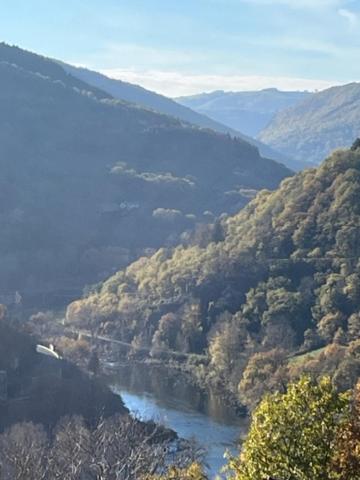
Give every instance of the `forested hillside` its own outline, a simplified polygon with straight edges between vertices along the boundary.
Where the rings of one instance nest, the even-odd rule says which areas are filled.
[[[210,116],[205,115],[198,112],[169,98],[146,89],[138,85],[134,85],[117,79],[110,78],[100,73],[88,69],[75,67],[64,63],[60,63],[64,70],[76,78],[89,84],[106,92],[114,98],[136,104],[149,109],[174,117],[202,128],[211,129],[217,132],[227,134],[244,140],[258,148],[261,155],[275,160],[283,162],[291,169],[295,169],[296,166],[291,159],[284,156],[267,145],[238,129],[218,121]]]
[[[202,222],[213,223],[215,215],[236,210],[246,204],[256,189],[276,187],[280,180],[292,173],[283,166],[260,157],[256,148],[239,139],[190,126],[172,118],[119,101],[65,73],[58,65],[42,57],[2,44],[0,48],[0,139],[2,147],[0,162],[0,229],[1,291],[43,291],[68,285],[82,286],[86,283],[93,283],[128,263],[148,249],[176,243],[181,233]]]
[[[360,83],[352,83],[343,86],[333,87],[311,95],[300,103],[286,110],[279,112],[266,128],[259,134],[259,139],[277,149],[284,154],[299,160],[317,163],[321,162],[331,151],[337,148],[349,147],[359,134],[360,118]]]
[[[120,397],[113,394],[107,386],[97,380],[91,379],[78,368],[64,360],[37,353],[36,348],[37,340],[19,331],[13,325],[13,318],[7,316],[4,307],[0,304],[0,432],[17,422],[30,421],[42,424],[47,427],[54,426],[64,415],[82,415],[88,422],[92,422],[101,415],[107,416],[119,413],[123,414],[128,413]]]
[[[318,373],[331,373],[341,389],[352,385],[360,371],[359,343],[360,321],[359,309],[360,293],[359,246],[360,151],[355,145],[352,150],[336,152],[317,169],[310,169],[284,181],[276,192],[263,191],[244,209],[234,216],[223,220],[219,226],[217,239],[204,247],[197,245],[188,248],[162,249],[150,258],[142,258],[108,280],[94,293],[70,305],[67,314],[68,321],[83,328],[96,327],[112,336],[133,342],[134,349],[144,345],[151,346],[153,355],[166,349],[208,355],[208,361],[196,371],[214,382],[223,382],[239,393],[242,400],[251,405],[262,395],[265,386],[284,385],[288,378],[307,368]],[[313,356],[293,356],[313,350]]]
[[[257,91],[248,91],[230,92],[218,91],[185,97],[180,97],[176,99],[179,103],[207,116],[228,126],[243,132],[248,135],[255,137],[263,130],[278,112],[297,104],[312,94],[310,92],[292,91],[280,91],[275,88],[270,88]]]

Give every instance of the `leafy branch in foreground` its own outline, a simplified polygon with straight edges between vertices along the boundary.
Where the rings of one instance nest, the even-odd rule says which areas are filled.
[[[306,375],[296,383],[290,384],[286,393],[282,394],[278,393],[266,396],[253,413],[252,422],[249,434],[239,457],[229,459],[227,470],[232,480],[256,480],[274,478],[281,480],[322,480],[349,479],[354,480],[360,477],[353,477],[341,476],[334,468],[334,456],[339,467],[338,471],[342,471],[344,467],[341,462],[343,448],[339,442],[338,433],[343,427],[343,422],[350,422],[350,393],[338,393],[331,383],[330,379],[325,377],[316,382]]]

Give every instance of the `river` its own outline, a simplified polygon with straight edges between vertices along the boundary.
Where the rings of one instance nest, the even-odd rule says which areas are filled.
[[[151,419],[160,422],[177,432],[179,436],[187,439],[194,438],[206,451],[205,461],[208,466],[208,470],[211,480],[215,477],[225,463],[224,454],[226,450],[234,454],[238,451],[237,445],[240,437],[245,435],[247,428],[247,421],[243,418],[239,418],[232,409],[226,406],[217,395],[210,393],[205,394],[178,374],[171,373],[165,368],[140,364],[136,364],[132,366],[127,365],[117,367],[109,378],[109,382],[115,392],[120,394],[125,404],[130,411],[145,420]]]

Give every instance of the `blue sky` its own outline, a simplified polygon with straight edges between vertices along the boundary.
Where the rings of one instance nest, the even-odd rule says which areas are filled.
[[[50,56],[103,71],[112,76],[134,82],[165,94],[174,96],[218,89],[232,90],[253,89],[273,86],[285,89],[321,89],[333,84],[360,80],[360,0],[101,0],[2,0],[0,14],[1,40]]]

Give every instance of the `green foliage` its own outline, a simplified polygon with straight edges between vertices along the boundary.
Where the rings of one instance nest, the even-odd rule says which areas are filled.
[[[319,168],[306,171],[284,181],[276,192],[263,191],[244,209],[234,216],[221,218],[223,237],[204,245],[179,246],[173,249],[161,249],[151,257],[142,258],[106,281],[99,291],[69,306],[67,316],[69,322],[80,324],[85,319],[94,319],[98,326],[116,336],[130,341],[140,335],[144,345],[169,345],[184,352],[208,355],[207,381],[225,384],[235,393],[240,385],[239,396],[254,406],[264,390],[260,385],[267,383],[272,391],[293,375],[298,376],[300,368],[320,370],[317,362],[302,363],[297,369],[287,366],[287,358],[321,348],[336,342],[341,347],[360,338],[359,319],[360,281],[359,243],[360,215],[360,151],[337,152]],[[327,350],[324,372],[334,377],[338,385],[350,388],[349,357],[341,367],[335,360],[338,348]],[[265,360],[258,377],[250,375],[251,381],[242,381],[246,367],[259,358]],[[274,348],[284,352],[280,363],[268,361]],[[173,324],[164,321],[164,314]]]
[[[170,467],[168,471],[165,475],[155,476],[145,476],[143,480],[207,480],[207,477],[204,472],[202,466],[197,463],[192,463],[189,467],[183,468],[174,467]]]
[[[286,393],[282,394],[278,393],[265,397],[253,414],[250,431],[239,458],[230,459],[228,468],[232,479],[237,480],[256,480],[270,478],[306,480],[328,480],[337,478],[332,467],[332,456],[340,421],[348,416],[349,394],[338,394],[328,378],[323,378],[317,382],[312,382],[309,377],[303,377],[296,383],[290,384]]]
[[[334,384],[338,389],[343,391],[351,388],[356,384],[357,380],[360,376],[360,341],[356,340],[347,346],[335,343],[330,345],[323,349],[315,351],[301,357],[295,362],[289,362],[288,371],[289,377],[297,378],[302,372],[306,372],[310,373],[314,376],[319,377],[325,375],[331,376]]]
[[[335,471],[337,480],[360,480],[360,382],[358,382],[353,395],[350,417],[344,422],[342,424],[338,430],[332,460],[332,469]]]
[[[285,367],[286,363],[286,356],[284,351],[279,349],[274,349],[269,351],[257,353],[251,356],[243,372],[241,380],[238,387],[239,391],[239,397],[244,404],[250,407],[254,407],[257,403],[267,392],[284,390],[286,384],[288,380],[288,374]]]
[[[336,148],[350,147],[359,133],[358,127],[359,123],[359,95],[360,87],[358,83],[349,83],[351,84],[330,88],[313,94],[293,107],[279,112],[260,134],[258,138],[284,154],[296,159],[319,163]]]

